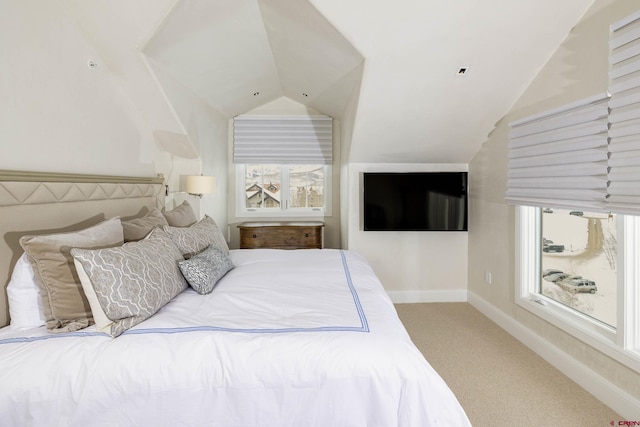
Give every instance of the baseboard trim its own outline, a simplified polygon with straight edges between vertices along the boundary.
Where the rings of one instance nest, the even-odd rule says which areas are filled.
[[[473,292],[468,292],[468,302],[474,307],[497,324],[502,328],[586,390],[619,414],[628,420],[637,420],[640,415],[640,400],[621,389],[600,375],[595,373],[585,365],[577,361],[566,353],[542,338]]]
[[[390,291],[386,292],[394,303],[421,303],[444,302],[467,302],[467,290],[437,290],[429,291],[423,290],[425,291]]]

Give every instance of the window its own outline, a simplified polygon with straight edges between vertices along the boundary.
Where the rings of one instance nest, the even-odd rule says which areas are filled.
[[[636,370],[640,368],[640,290],[637,285],[640,274],[640,217],[634,216],[612,215],[576,210],[567,210],[517,206],[516,260],[517,304]]]
[[[240,217],[279,216],[323,216],[330,215],[331,166],[333,159],[333,122],[331,117],[322,115],[306,116],[261,116],[245,115],[234,118],[234,162],[236,166],[236,193],[237,197],[236,216]]]
[[[237,191],[238,197],[236,216],[322,216],[330,214],[330,166],[321,164],[294,165],[284,164],[244,164],[236,166],[237,172]]]
[[[323,165],[290,165],[288,169],[289,173],[289,204],[290,208],[320,208],[324,207],[324,169]]]
[[[509,176],[506,200],[516,206],[516,299],[518,304],[635,370],[640,370],[640,215],[640,141],[640,37],[640,11],[610,25],[609,56],[609,88],[606,92],[510,123]],[[597,212],[615,212],[617,216]]]
[[[617,257],[618,253],[616,215],[609,214],[544,208],[541,214],[541,279],[539,283],[539,293],[563,305],[604,324],[615,328],[617,323]]]
[[[282,199],[281,194],[282,180],[281,171],[282,169],[280,165],[265,165],[259,164],[257,165],[246,165],[244,182],[245,202],[245,208],[257,210],[260,209],[280,209]]]

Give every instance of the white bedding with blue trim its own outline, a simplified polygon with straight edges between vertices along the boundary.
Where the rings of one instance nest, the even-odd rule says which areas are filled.
[[[49,335],[44,328],[24,331],[0,328],[0,426],[261,426],[322,427],[345,426],[467,426],[470,422],[451,391],[411,342],[381,284],[364,258],[354,252],[335,250],[264,250],[231,250],[235,268],[226,275],[209,295],[200,295],[189,288],[147,320],[114,339],[91,328],[73,333]]]

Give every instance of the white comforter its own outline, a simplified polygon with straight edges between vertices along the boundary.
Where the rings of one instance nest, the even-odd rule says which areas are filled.
[[[76,333],[49,335],[44,329],[17,331],[6,328],[0,330],[0,426],[289,426],[293,427],[376,426],[469,426],[468,419],[448,387],[411,342],[381,284],[366,261],[355,252],[332,250],[237,250],[230,253],[236,267],[223,278],[210,295],[201,296],[189,289],[178,296],[156,315],[115,339],[95,331],[92,327]]]

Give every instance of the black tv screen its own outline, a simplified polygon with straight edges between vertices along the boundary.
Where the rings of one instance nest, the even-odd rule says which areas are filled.
[[[410,172],[406,173],[367,172],[363,174],[364,196],[364,231],[468,231],[467,218],[468,213],[467,202],[467,172]]]

